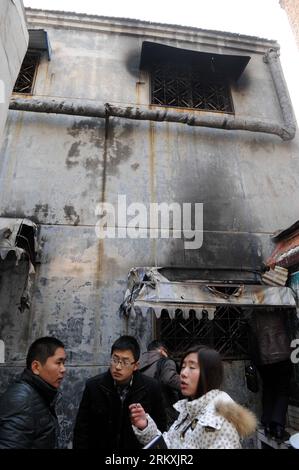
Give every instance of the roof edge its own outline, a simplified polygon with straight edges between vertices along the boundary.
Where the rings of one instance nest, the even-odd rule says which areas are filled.
[[[225,39],[229,39],[251,43],[256,43],[267,48],[272,47],[279,49],[279,45],[277,41],[273,39],[269,39],[242,34],[216,30],[203,29],[191,26],[154,22],[139,19],[118,17],[95,15],[94,14],[64,11],[54,10],[46,10],[27,7],[25,9],[28,22],[30,22],[30,16],[34,17],[34,15],[40,16],[45,15],[63,18],[67,18],[72,19],[73,16],[82,19],[98,20],[106,23],[113,21],[113,26],[133,26],[143,28],[163,28],[165,31],[165,27],[169,28],[172,32],[177,34],[178,32],[182,33],[212,35],[222,36]]]

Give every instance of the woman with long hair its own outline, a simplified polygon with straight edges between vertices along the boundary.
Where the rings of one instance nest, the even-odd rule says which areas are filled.
[[[174,407],[180,414],[168,431],[162,434],[168,448],[173,449],[232,449],[241,448],[240,438],[246,437],[255,431],[257,422],[254,414],[234,401],[228,394],[220,390],[221,383],[223,378],[223,366],[221,358],[217,351],[208,347],[196,345],[185,352],[181,362],[180,378],[181,384],[181,392],[185,398],[177,402]],[[157,435],[161,434],[155,423],[139,404],[130,404],[131,420],[135,434],[140,442],[144,446]]]

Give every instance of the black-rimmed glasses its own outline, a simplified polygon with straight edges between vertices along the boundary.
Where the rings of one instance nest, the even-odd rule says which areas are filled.
[[[115,356],[112,356],[110,360],[110,364],[114,366],[116,366],[120,365],[121,367],[128,368],[132,365],[136,363],[136,361],[132,362],[131,362],[127,359],[120,359]]]

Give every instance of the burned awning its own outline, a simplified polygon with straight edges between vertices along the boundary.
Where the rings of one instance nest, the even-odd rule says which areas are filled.
[[[272,268],[277,266],[287,268],[291,268],[299,264],[299,221],[297,221],[286,229],[276,232],[271,238],[277,244],[273,252],[266,262],[267,266]]]
[[[215,309],[220,306],[234,306],[244,308],[297,308],[293,292],[290,288],[279,286],[275,287],[256,284],[236,284],[193,280],[171,281],[162,275],[159,268],[144,267],[131,269],[128,279],[128,288],[125,295],[125,299],[120,308],[121,312],[127,316],[136,316],[137,312],[145,316],[153,312],[158,319],[161,315],[162,311],[166,311],[171,319],[175,318],[176,312],[182,312],[184,319],[189,318],[190,312],[195,312],[196,318],[201,319],[205,311],[211,321],[214,317]]]
[[[28,271],[20,302],[20,310],[22,311],[30,306],[30,291],[35,272],[34,268],[36,260],[36,255],[38,250],[37,239],[37,226],[30,219],[20,219],[0,218],[0,264],[3,263],[6,258],[12,254],[15,258],[15,263],[17,266],[22,257],[28,258]]]
[[[29,40],[28,49],[34,51],[42,52],[46,52],[48,60],[50,60],[51,56],[51,48],[47,31],[46,31],[42,29],[30,29],[28,30],[29,34]]]
[[[204,73],[206,77],[215,75],[229,78],[233,80],[238,80],[250,60],[250,56],[232,55],[228,55],[213,53],[203,52],[185,49],[147,41],[143,41],[142,47],[140,65],[140,70],[151,70],[154,65],[161,64],[171,63],[173,64],[191,67],[195,70],[200,70]]]

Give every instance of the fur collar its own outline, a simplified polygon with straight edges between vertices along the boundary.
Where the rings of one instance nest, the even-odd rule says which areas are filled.
[[[251,434],[256,431],[257,425],[257,420],[255,415],[250,411],[244,407],[234,402],[226,402],[219,400],[215,405],[215,410],[223,417],[234,425],[238,432],[241,437],[245,437]]]
[[[245,437],[251,434],[256,430],[257,424],[257,420],[254,414],[243,406],[238,404],[225,392],[216,389],[211,391],[199,398],[191,401],[185,400],[187,399],[181,400],[174,405],[175,409],[180,412],[180,420],[188,416],[190,420],[197,418],[200,424],[205,427],[212,427],[219,430],[222,426],[225,420],[226,420],[233,424],[241,437]]]

